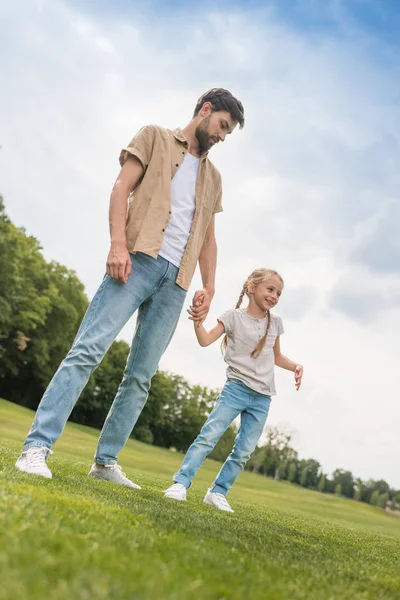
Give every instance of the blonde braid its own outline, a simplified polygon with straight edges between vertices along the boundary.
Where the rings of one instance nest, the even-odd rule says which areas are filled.
[[[247,280],[243,285],[242,289],[235,307],[237,309],[241,306],[245,293],[246,295],[247,289]]]
[[[271,323],[271,315],[269,309],[267,312],[267,316],[268,318],[266,331],[264,335],[259,341],[257,345],[251,353],[251,357],[255,359],[259,356],[265,345],[269,331]]]

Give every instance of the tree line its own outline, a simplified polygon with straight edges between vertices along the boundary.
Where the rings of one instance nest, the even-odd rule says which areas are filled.
[[[385,480],[373,480],[363,481],[359,478],[355,478],[350,470],[335,469],[331,476],[323,472],[320,463],[314,459],[299,459],[298,454],[291,446],[292,434],[280,431],[277,427],[269,427],[266,432],[266,440],[262,445],[257,447],[246,466],[248,470],[273,478],[286,480],[292,483],[324,493],[334,494],[350,498],[384,508],[389,508],[393,510],[400,510],[400,491],[390,487]]]
[[[14,225],[6,214],[3,200],[0,195],[0,397],[35,410],[48,383],[72,344],[75,334],[88,306],[88,301],[83,285],[73,271],[53,261],[47,262],[42,255],[39,240]],[[152,380],[148,401],[133,432],[133,437],[143,442],[186,452],[207,417],[218,395],[218,391],[189,383],[180,375],[158,371]],[[325,493],[333,493],[383,507],[400,508],[400,491],[393,490],[384,480],[364,482],[354,478],[350,471],[336,469],[330,477],[322,471],[319,462],[313,459],[299,459],[297,453],[291,446],[291,435],[270,427],[266,433],[266,441],[255,450],[246,468],[259,474],[284,480]],[[116,340],[90,379],[71,415],[72,421],[101,429],[122,377],[129,350],[128,343]],[[236,431],[234,425],[227,430],[210,457],[223,462],[231,450]]]

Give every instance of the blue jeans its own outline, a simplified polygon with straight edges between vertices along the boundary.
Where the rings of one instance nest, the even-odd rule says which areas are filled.
[[[32,426],[24,445],[24,450],[33,447],[44,447],[50,449],[59,437],[72,410],[90,375],[99,364],[113,341],[132,315],[138,309],[137,325],[122,381],[102,429],[95,457],[96,463],[105,465],[117,459],[117,455],[126,443],[147,399],[151,380],[156,371],[161,357],[168,345],[176,328],[186,294],[175,282],[178,268],[160,256],[156,259],[142,253],[131,255],[132,272],[126,284],[105,276],[84,317],[71,349],[57,370],[40,403]]]
[[[190,487],[192,479],[207,456],[236,417],[241,415],[241,422],[232,451],[221,468],[211,488],[212,491],[226,495],[245,465],[254,449],[263,431],[268,414],[271,400],[270,396],[264,395],[252,390],[239,380],[228,379],[212,411],[198,436],[189,448],[178,471],[173,477],[173,482],[183,484],[186,488]]]

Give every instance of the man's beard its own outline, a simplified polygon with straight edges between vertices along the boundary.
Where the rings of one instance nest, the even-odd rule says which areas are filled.
[[[200,125],[196,126],[195,135],[198,141],[200,154],[207,153],[211,146],[210,141],[210,136],[208,132],[208,127],[211,119],[211,115],[204,118]]]

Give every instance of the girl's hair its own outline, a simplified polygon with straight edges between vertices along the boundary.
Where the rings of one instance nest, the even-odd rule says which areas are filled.
[[[266,281],[272,277],[277,276],[283,284],[283,279],[277,271],[269,269],[261,268],[253,271],[249,276],[244,283],[235,307],[237,310],[241,306],[244,296],[248,294],[248,284],[250,283],[256,286],[261,283]],[[264,335],[253,350],[250,355],[253,358],[257,358],[263,349],[265,345],[271,322],[271,317],[269,309],[267,313],[268,318],[266,330]],[[225,334],[222,341],[221,346],[222,351],[225,352],[227,345],[227,335]]]

